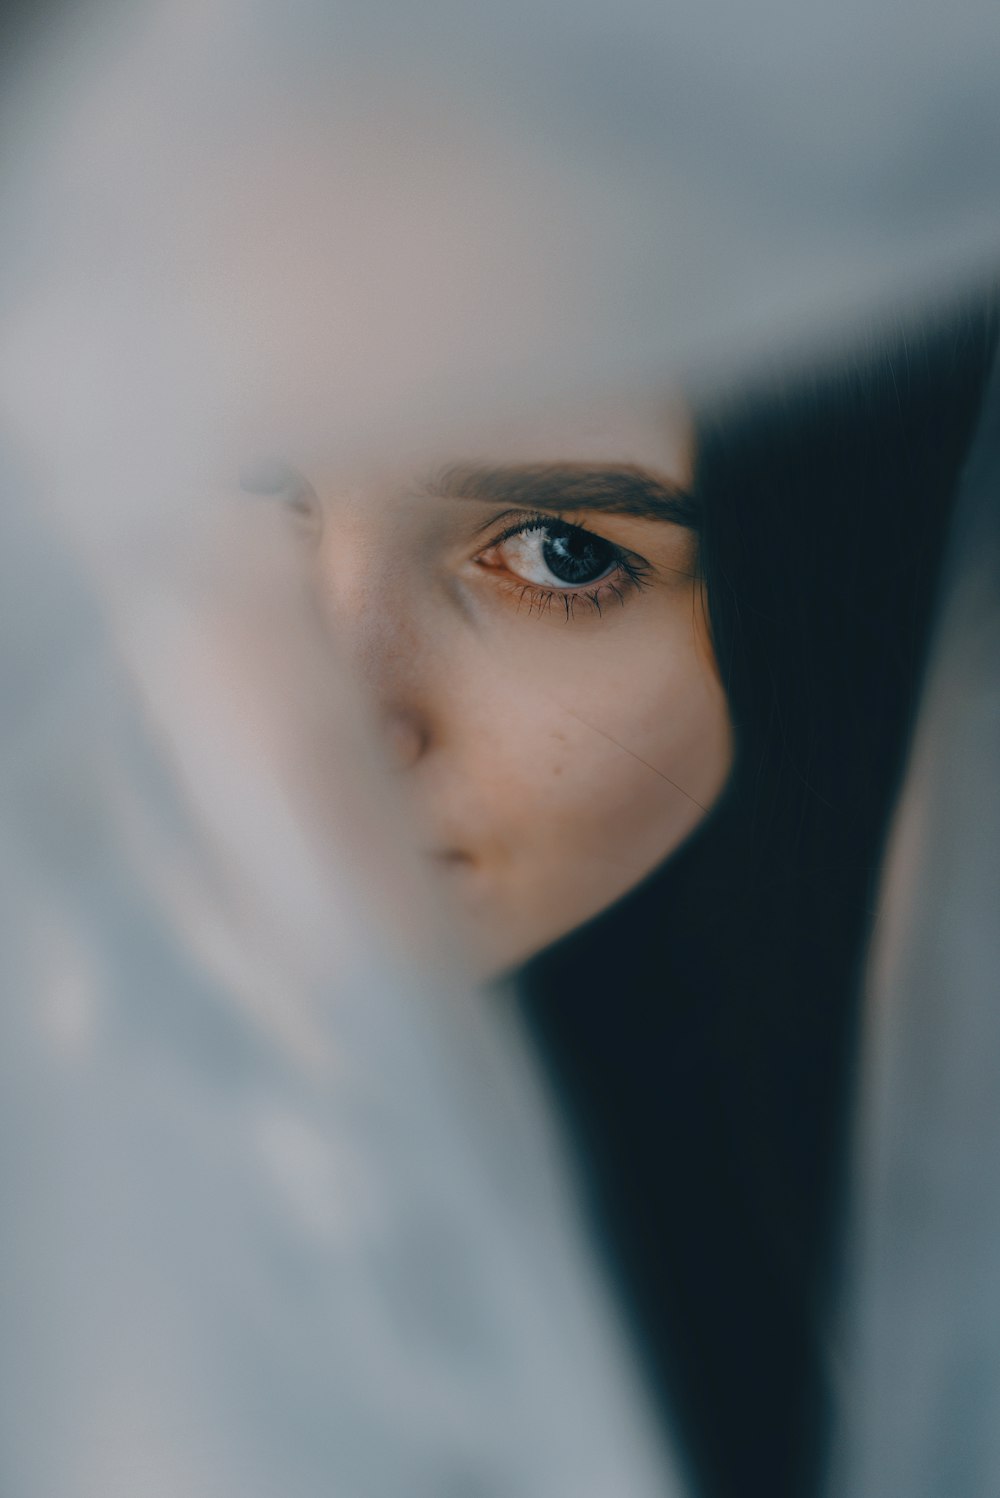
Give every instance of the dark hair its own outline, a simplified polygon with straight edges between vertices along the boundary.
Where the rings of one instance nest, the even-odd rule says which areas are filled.
[[[953,497],[997,337],[993,295],[869,341],[863,353],[778,379],[709,408],[699,420],[696,495],[702,514],[701,558],[716,653],[736,732],[737,759],[724,800],[682,851],[616,907],[530,963],[523,975],[523,1003],[589,1165],[596,1220],[616,1267],[654,1378],[668,1389],[699,1492],[795,1498],[814,1489],[821,1461],[826,1399],[824,1313],[838,1201],[860,976],[883,838],[905,755]]]

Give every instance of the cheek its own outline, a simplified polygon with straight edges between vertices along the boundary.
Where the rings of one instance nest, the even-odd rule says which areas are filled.
[[[730,730],[723,693],[689,623],[672,619],[673,628],[597,641],[575,661],[565,647],[555,662],[542,647],[518,674],[516,691],[508,689],[490,741],[497,833],[521,879],[547,878],[560,869],[581,888],[611,888],[610,899],[646,874],[692,831],[722,790],[731,762]]]
[[[578,706],[564,699],[561,713],[566,739],[564,754],[554,764],[545,817],[553,849],[573,848],[576,856],[598,867],[612,857],[642,874],[667,854],[695,827],[719,792],[729,763],[723,748],[727,734],[725,716],[694,684],[685,682],[684,693],[640,694],[635,698],[618,688],[597,702],[586,696]]]

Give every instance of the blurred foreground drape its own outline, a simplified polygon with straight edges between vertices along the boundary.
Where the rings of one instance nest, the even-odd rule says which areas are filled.
[[[24,475],[7,468],[0,532],[0,942],[0,1196],[0,1488],[5,1498],[522,1498],[679,1494],[577,1220],[571,1179],[523,1046],[500,1008],[394,956],[374,910],[349,886],[359,861],[349,842],[318,852],[267,755],[233,729],[232,681],[208,675],[215,697],[158,700],[152,675],[137,682],[127,668],[103,599],[34,500]],[[161,575],[158,602],[180,637],[198,620],[187,573],[173,595]],[[210,657],[211,630],[202,616],[195,659]]]
[[[1000,371],[995,369],[954,522],[943,606],[884,877],[868,991],[855,1150],[852,1222],[847,1238],[842,1340],[834,1354],[840,1398],[839,1442],[830,1493],[838,1498],[899,1494],[912,1498],[979,1498],[1000,1490],[1000,872]]]

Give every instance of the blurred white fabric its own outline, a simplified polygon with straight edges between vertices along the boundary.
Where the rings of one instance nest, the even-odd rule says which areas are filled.
[[[995,371],[979,435],[970,456],[954,530],[946,596],[886,870],[870,980],[843,1323],[837,1465],[831,1492],[857,1498],[894,1492],[913,1498],[976,1498],[1000,1489],[1000,1196],[996,1180],[1000,1151],[1000,922],[1000,461],[1000,371]]]
[[[4,714],[0,803],[3,954],[1,1179],[5,1204],[0,1301],[0,1486],[6,1498],[172,1498],[339,1495],[670,1494],[675,1487],[578,1223],[571,1181],[525,1055],[501,1005],[399,961],[348,883],[352,845],[310,843],[266,752],[241,758],[223,678],[215,708],[186,724],[159,718],[182,701],[145,676],[138,691],[81,572],[25,499],[23,473],[11,488],[0,528]],[[221,753],[240,794],[199,802]],[[185,576],[188,605],[210,660],[213,635]],[[338,769],[356,795],[365,775],[343,750]]]
[[[216,436],[223,420],[261,435],[291,427],[299,440],[392,441],[387,422],[409,434],[521,402],[694,368],[730,373],[795,341],[847,337],[869,312],[985,270],[1000,246],[1000,17],[992,1],[856,0],[831,8],[770,0],[766,5],[621,3],[480,5],[246,0],[155,0],[127,16],[94,0],[50,27],[7,86],[0,123],[13,158],[5,180],[9,235],[0,290],[7,359],[23,388],[37,372],[65,422],[129,409],[133,431],[171,424],[184,386],[207,388]]]

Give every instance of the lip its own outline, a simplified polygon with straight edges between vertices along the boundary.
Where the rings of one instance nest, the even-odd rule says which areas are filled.
[[[439,866],[449,870],[472,869],[475,865],[475,861],[469,853],[461,849],[447,848],[428,850],[426,856]]]

